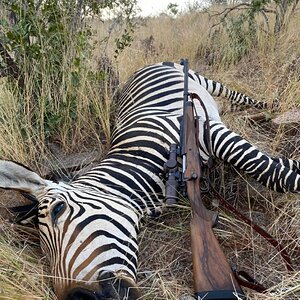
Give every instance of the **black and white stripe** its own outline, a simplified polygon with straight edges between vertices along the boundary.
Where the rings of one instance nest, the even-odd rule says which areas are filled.
[[[136,278],[138,246],[137,239],[139,220],[145,213],[150,215],[159,211],[164,205],[165,183],[162,174],[163,166],[167,159],[170,143],[178,143],[180,123],[183,111],[182,107],[184,74],[180,65],[169,63],[160,63],[143,68],[135,73],[124,87],[120,100],[115,129],[112,136],[110,151],[105,159],[97,166],[68,185],[53,185],[41,199],[39,207],[39,226],[43,248],[49,257],[57,293],[63,299],[70,281],[93,282],[100,280],[104,274],[124,274],[134,282]],[[198,94],[204,103],[210,119],[210,141],[214,156],[227,162],[244,171],[270,189],[281,192],[300,192],[299,162],[285,159],[272,158],[257,149],[244,139],[226,128],[221,121],[216,103],[210,94],[227,96],[234,103],[240,102],[260,107],[259,103],[241,94],[232,92],[221,84],[207,79],[190,70],[189,77],[189,92]],[[208,141],[204,133],[206,117],[200,104],[195,102],[200,128],[200,153],[204,160],[208,159]]]
[[[162,176],[164,162],[167,160],[169,145],[178,142],[180,121],[182,117],[183,74],[181,65],[166,63],[162,63],[146,67],[134,74],[125,86],[121,95],[119,111],[117,116],[116,127],[113,133],[110,151],[102,163],[72,183],[74,187],[87,185],[122,200],[123,206],[125,202],[139,215],[146,213],[151,214],[159,211],[164,201],[164,182]],[[217,107],[213,99],[208,92],[222,94],[226,89],[220,84],[205,80],[206,84],[205,88],[198,81],[203,79],[197,74],[190,71],[189,91],[199,94],[206,106],[210,117],[211,143],[214,156],[227,162],[244,171],[264,185],[273,190],[281,192],[300,192],[300,177],[295,170],[294,161],[285,161],[267,156],[241,137],[227,129],[220,119]],[[208,158],[207,143],[201,130],[200,136],[201,154],[204,159]],[[204,126],[206,120],[200,105],[196,105],[200,126]],[[116,222],[123,223],[123,217],[111,213],[111,217]],[[106,213],[110,215],[109,209]],[[84,212],[85,217],[89,216]]]
[[[286,159],[273,158],[263,153],[244,139],[233,132],[227,129],[223,123],[215,122],[211,122],[211,132],[212,148],[215,156],[231,164],[237,168],[246,172],[262,184],[272,190],[279,192],[299,192],[300,190],[299,162]]]
[[[229,100],[232,106],[232,109],[241,105],[254,107],[258,109],[264,109],[268,108],[267,102],[261,101],[256,100],[244,94],[234,90],[231,90],[221,83],[207,78],[201,75],[197,72],[190,71],[189,77],[197,82],[202,86],[213,96],[219,97],[223,97]],[[175,68],[183,70],[183,67],[177,64],[168,62],[162,64],[167,65],[173,67],[177,67]]]
[[[56,290],[67,287],[72,283],[72,279],[76,279],[77,282],[96,282],[100,278],[102,273],[116,273],[119,269],[127,273],[131,278],[135,279],[137,268],[137,257],[138,249],[137,238],[139,214],[127,200],[99,191],[98,189],[87,187],[88,183],[83,186],[77,182],[62,189],[58,193],[57,189],[48,191],[48,194],[41,203],[39,209],[39,227],[42,247],[44,252],[48,254],[52,271],[53,279]],[[57,224],[53,224],[49,219],[46,212],[51,205],[51,207],[60,202],[66,203],[65,210],[57,222]]]

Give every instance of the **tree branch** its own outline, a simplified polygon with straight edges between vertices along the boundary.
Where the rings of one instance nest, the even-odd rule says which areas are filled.
[[[229,12],[225,13],[219,22],[212,25],[211,28],[213,28],[221,24],[222,24],[224,18],[226,18],[229,14],[229,13],[233,11],[227,11]],[[235,8],[236,11],[239,11],[246,10],[245,6],[244,8]]]
[[[292,8],[291,14],[293,14],[294,13],[299,2],[299,0],[295,0],[295,1]]]
[[[250,4],[246,3],[241,3],[239,4],[238,4],[232,7],[226,8],[222,11],[214,14],[209,17],[211,17],[222,16],[227,17],[228,14],[235,10],[242,10],[246,9],[250,7]]]

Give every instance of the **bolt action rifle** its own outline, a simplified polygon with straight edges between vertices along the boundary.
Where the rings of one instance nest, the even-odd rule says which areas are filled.
[[[165,167],[168,174],[168,179],[166,183],[166,203],[171,205],[176,203],[176,191],[178,187],[178,181],[184,182],[187,196],[191,203],[192,211],[192,218],[190,223],[194,284],[194,288],[196,299],[214,300],[221,299],[233,300],[236,299],[244,299],[245,297],[217,240],[212,229],[215,224],[217,219],[217,215],[205,207],[202,201],[200,184],[202,179],[201,170],[201,159],[199,151],[199,121],[194,114],[194,106],[192,98],[196,98],[202,100],[196,95],[189,95],[188,88],[188,61],[183,59],[184,71],[184,94],[183,117],[180,130],[180,147],[173,143],[170,147],[170,159],[166,162]],[[182,157],[182,171],[178,172],[177,161],[177,153]]]

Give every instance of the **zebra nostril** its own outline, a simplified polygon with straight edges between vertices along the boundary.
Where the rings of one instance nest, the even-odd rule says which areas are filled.
[[[102,297],[97,292],[83,288],[74,288],[74,289],[70,291],[65,299],[66,300],[97,300],[106,299]]]
[[[141,299],[141,294],[139,289],[132,278],[128,277],[126,271],[120,271],[115,273],[107,272],[100,274],[98,278],[102,297],[98,299],[121,300],[134,300]]]

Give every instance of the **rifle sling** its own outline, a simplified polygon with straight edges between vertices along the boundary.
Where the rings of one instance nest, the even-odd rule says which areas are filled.
[[[227,201],[216,191],[214,187],[211,187],[212,192],[215,197],[219,200],[223,207],[230,211],[231,212],[241,220],[252,228],[259,234],[275,248],[276,248],[279,253],[282,257],[285,263],[286,267],[288,271],[294,271],[294,269],[292,266],[291,260],[288,254],[283,245],[282,245],[273,237],[267,232],[247,217],[241,213],[233,206]]]

